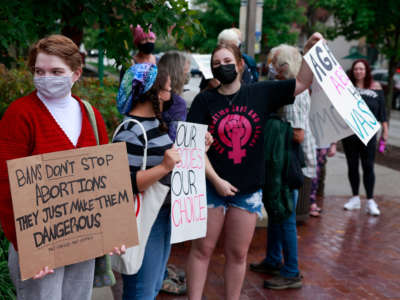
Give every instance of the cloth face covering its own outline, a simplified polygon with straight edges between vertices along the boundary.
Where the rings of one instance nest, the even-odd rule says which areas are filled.
[[[138,45],[138,47],[139,51],[145,54],[151,54],[154,50],[154,43],[148,42],[147,43],[141,44]]]
[[[73,84],[71,76],[35,76],[33,80],[34,81],[34,85],[40,94],[47,100],[60,99],[66,96],[70,93]]]
[[[224,65],[221,65],[217,67],[212,69],[213,74],[215,78],[219,80],[222,84],[229,84],[233,82],[237,76],[237,72],[235,66],[235,64],[228,64]]]

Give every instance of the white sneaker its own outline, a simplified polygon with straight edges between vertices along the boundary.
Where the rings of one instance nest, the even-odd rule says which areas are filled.
[[[344,209],[347,210],[351,210],[360,209],[361,205],[361,202],[359,196],[352,196],[354,197],[350,198],[348,202],[344,205]]]
[[[375,199],[369,199],[368,202],[366,210],[368,214],[369,214],[373,216],[378,216],[380,215],[380,211],[378,207],[378,206],[374,200]]]

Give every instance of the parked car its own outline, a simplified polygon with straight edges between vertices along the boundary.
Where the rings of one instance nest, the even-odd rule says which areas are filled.
[[[385,94],[388,92],[388,71],[385,69],[376,69],[371,72],[373,79],[381,84]],[[393,93],[392,108],[395,109],[400,110],[400,73],[395,73],[394,76],[394,86]]]
[[[190,68],[191,76],[193,77],[198,76],[202,76],[202,72],[200,71],[198,63],[196,62],[192,56],[191,54],[190,57],[191,64]]]

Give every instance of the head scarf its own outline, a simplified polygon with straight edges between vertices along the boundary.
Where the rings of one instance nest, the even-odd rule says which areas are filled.
[[[136,25],[138,26],[134,29],[134,43],[136,46],[137,47],[140,43],[143,40],[147,38],[156,38],[156,36],[151,30],[151,25],[150,25],[147,33],[145,33],[140,25]]]
[[[140,64],[136,64],[129,68],[124,75],[118,92],[117,101],[117,108],[121,114],[125,114],[129,113],[132,108],[132,104],[137,101],[140,96],[148,91],[153,85],[156,79],[157,75],[157,67],[155,64],[145,63]]]

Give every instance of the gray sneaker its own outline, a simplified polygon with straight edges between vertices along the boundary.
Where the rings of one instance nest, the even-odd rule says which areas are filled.
[[[302,280],[303,276],[301,275],[296,276],[298,277],[283,277],[279,275],[271,279],[267,280],[264,281],[264,288],[280,290],[284,289],[301,288],[302,286]]]

